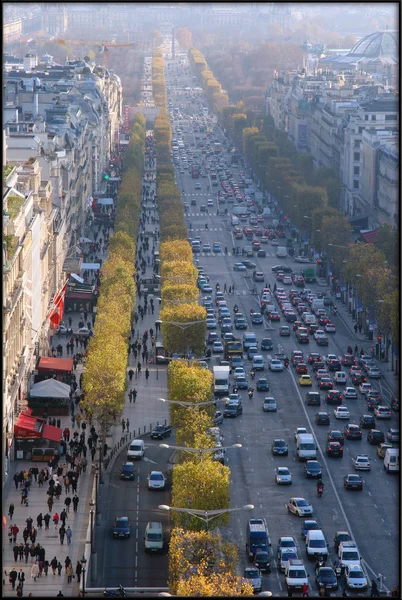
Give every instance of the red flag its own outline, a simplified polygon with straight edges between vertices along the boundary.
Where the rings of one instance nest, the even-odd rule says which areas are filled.
[[[52,306],[48,313],[46,318],[48,318],[53,324],[57,325],[61,322],[63,312],[64,304],[64,299],[68,282],[70,280],[67,280],[59,292],[57,292],[53,300]]]

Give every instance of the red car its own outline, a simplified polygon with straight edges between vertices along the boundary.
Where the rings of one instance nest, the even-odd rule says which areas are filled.
[[[332,389],[333,387],[333,383],[330,377],[321,377],[319,383],[319,388],[322,389]]]
[[[296,363],[296,373],[301,374],[307,374],[308,372],[308,367],[305,363],[301,362],[300,361],[297,365]]]
[[[312,364],[318,361],[321,361],[322,359],[321,355],[317,353],[310,353],[308,359],[309,364]]]

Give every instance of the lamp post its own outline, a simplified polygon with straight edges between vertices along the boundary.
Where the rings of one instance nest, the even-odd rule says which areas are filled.
[[[85,581],[86,569],[86,565],[87,561],[84,555],[83,555],[80,562],[81,562],[82,566],[82,597],[85,597]]]
[[[91,500],[89,504],[90,504],[90,545],[91,555],[93,551],[93,526],[94,512],[93,508],[96,504],[97,503],[93,500]]]
[[[162,443],[163,444],[159,444],[159,447],[167,449],[172,449],[181,451],[186,452],[190,454],[198,454],[200,458],[201,462],[202,462],[204,454],[211,453],[219,451],[223,451],[229,449],[241,448],[242,444],[238,443],[228,446],[218,446],[210,448],[192,448],[180,446],[171,445]]]
[[[211,510],[205,510],[186,508],[181,508],[173,507],[166,505],[159,505],[158,508],[165,511],[172,511],[184,513],[197,517],[205,523],[208,531],[209,531],[209,522],[223,514],[244,510],[250,510],[254,509],[254,504],[247,504],[242,507]]]
[[[355,276],[357,280],[356,287],[357,294],[356,299],[356,313],[354,317],[358,322],[358,327],[362,325],[361,319],[362,320],[361,314],[362,308],[357,308],[357,300],[359,300],[360,293],[359,292],[359,286],[358,284],[362,276],[361,274],[356,274],[356,276]]]
[[[385,357],[385,361],[388,362],[389,358],[389,351],[388,353],[389,347],[389,337],[387,333],[388,332],[384,332],[384,339]],[[391,302],[381,299],[380,299],[376,302],[382,306],[385,305],[391,306]],[[392,350],[391,353],[391,370],[394,370],[394,354]],[[379,356],[381,356],[381,349],[379,346]]]

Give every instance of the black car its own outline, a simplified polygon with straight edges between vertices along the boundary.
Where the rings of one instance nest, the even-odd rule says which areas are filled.
[[[342,359],[342,364],[345,366],[352,366],[356,364],[356,360],[353,355],[349,354],[345,354]]]
[[[349,440],[361,440],[362,438],[362,430],[359,425],[355,424],[350,424],[350,423],[345,426],[344,430],[345,438]]]
[[[243,413],[243,408],[241,403],[237,402],[227,402],[224,407],[223,416],[226,417],[231,418],[235,418]]]
[[[343,457],[343,449],[342,445],[338,442],[329,442],[327,445],[326,452],[328,457]]]
[[[315,423],[318,425],[328,425],[330,424],[330,420],[329,416],[327,412],[317,412],[315,418]]]
[[[197,204],[196,200],[194,199],[192,199],[190,204],[192,205],[190,206],[196,206]]]
[[[361,417],[360,422],[360,427],[363,429],[374,429],[375,427],[375,417],[372,415],[363,414]]]
[[[273,349],[273,344],[271,338],[263,338],[261,344],[261,350],[264,351],[272,351]]]
[[[328,337],[324,336],[323,336],[316,338],[316,342],[318,346],[328,346],[329,344],[329,342]]]
[[[130,526],[128,517],[117,517],[114,522],[113,532],[112,534],[114,538],[130,538]]]
[[[337,531],[334,537],[334,547],[336,551],[338,553],[338,549],[341,542],[352,541],[353,541],[348,531]]]
[[[338,583],[336,575],[332,567],[321,567],[317,570],[316,577],[316,584],[319,589],[324,588],[327,590],[338,590]]]
[[[273,267],[272,267],[271,271],[274,272],[282,271],[284,273],[291,273],[293,272],[292,268],[289,267],[285,265],[278,265]]]
[[[327,436],[328,442],[339,442],[342,446],[344,442],[344,436],[340,430],[333,430],[329,431]]]
[[[322,361],[314,361],[312,365],[313,371],[315,372],[320,369],[325,369],[326,367],[325,363]]]
[[[249,260],[243,260],[242,263],[249,269],[256,269],[257,267],[257,265],[253,262]]]
[[[309,406],[320,406],[321,402],[321,398],[319,393],[317,392],[307,392],[306,395],[306,404]]]
[[[318,478],[322,477],[322,470],[320,465],[318,461],[314,460],[307,460],[305,464],[305,476],[308,478]]]
[[[363,480],[361,476],[357,474],[348,474],[344,476],[344,485],[345,489],[349,490],[350,489],[363,490]]]
[[[374,445],[378,445],[385,442],[385,437],[383,432],[379,430],[375,429],[371,429],[368,433],[367,438],[368,443]]]
[[[342,405],[343,401],[342,393],[338,390],[329,390],[327,394],[326,399],[327,404],[340,405]]]
[[[257,550],[254,560],[254,565],[262,572],[266,573],[270,571],[271,567],[271,560],[269,552],[261,550]]]
[[[120,479],[125,480],[134,480],[135,475],[135,471],[134,464],[131,462],[127,462],[121,466]]]
[[[308,344],[309,342],[309,338],[308,334],[304,333],[301,333],[298,337],[298,341],[299,343],[303,343]]]
[[[269,391],[269,384],[266,378],[260,378],[257,380],[256,387],[257,391]]]
[[[257,253],[257,257],[264,258],[266,257],[266,251],[263,249],[259,249]]]
[[[276,455],[281,455],[288,456],[288,446],[285,440],[281,439],[274,439],[271,445],[272,454],[275,456]]]
[[[169,425],[158,425],[152,430],[151,435],[151,439],[162,439],[166,437],[170,437],[172,432],[172,427]]]

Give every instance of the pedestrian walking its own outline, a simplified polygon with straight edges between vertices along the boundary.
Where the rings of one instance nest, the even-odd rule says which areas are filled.
[[[79,501],[79,499],[76,493],[72,500],[73,504],[73,508],[74,512],[77,512]]]
[[[358,328],[357,322],[354,326],[354,330],[355,334],[357,334]]]
[[[64,525],[62,524],[59,529],[59,534],[60,542],[63,546],[64,542],[64,539],[66,531]]]
[[[354,350],[354,355],[357,356],[358,352],[358,347],[356,343]]]
[[[75,575],[76,573],[78,583],[80,583],[80,579],[82,571],[82,566],[80,561],[77,561],[76,569],[75,570]]]
[[[12,568],[10,571],[9,576],[9,580],[12,586],[12,589],[15,590],[15,585],[18,575],[18,574],[15,568]]]
[[[135,404],[137,396],[138,393],[136,389],[134,387],[133,392],[133,401]]]
[[[65,522],[67,518],[67,513],[65,509],[64,508],[60,514],[60,521],[61,521],[63,526],[65,527]]]
[[[123,417],[121,423],[122,430],[123,434],[125,431],[125,421]]]
[[[149,376],[150,373],[148,368],[146,368],[145,373],[146,380],[148,380]]]
[[[64,503],[66,507],[67,513],[69,513],[71,502],[71,497],[69,496],[68,495],[65,499]]]
[[[10,518],[10,520],[12,520],[14,512],[14,504],[12,503],[10,503],[9,507],[8,514]]]
[[[133,369],[130,368],[129,372],[128,370],[129,379],[130,383],[132,381],[134,374],[134,373]]]
[[[45,530],[48,530],[49,528],[49,524],[51,517],[52,516],[48,513],[44,516],[45,526]]]
[[[21,568],[18,573],[18,580],[21,585],[21,589],[23,589],[24,584],[25,580],[25,574],[23,570]]]
[[[370,597],[380,597],[380,596],[377,584],[375,580],[373,578],[371,584]]]
[[[22,561],[24,556],[24,544],[21,542],[19,545],[18,549],[19,551],[19,557],[20,561]]]
[[[55,512],[53,516],[53,522],[55,525],[55,529],[57,529],[59,522],[59,518],[60,518],[57,512]]]
[[[56,555],[50,562],[50,567],[51,565],[53,575],[57,574],[56,573],[56,570],[58,565],[58,561],[56,557]]]
[[[17,537],[19,530],[18,526],[15,523],[12,527],[11,531],[12,535],[12,539],[15,544]]]
[[[37,525],[38,529],[42,529],[43,522],[43,518],[42,513],[39,513],[39,514],[36,519],[37,523]]]
[[[28,543],[26,543],[24,547],[24,551],[25,561],[26,565],[28,562],[28,560],[30,552],[30,547]]]
[[[14,559],[15,563],[18,559],[19,551],[19,545],[17,544],[15,544],[13,548]]]
[[[72,535],[72,531],[70,527],[71,526],[68,526],[66,532],[67,542],[69,546],[71,543]]]
[[[129,420],[127,417],[126,422],[127,433],[129,430]]]
[[[142,373],[141,372],[141,363],[139,360],[137,364],[138,374]]]
[[[302,587],[302,596],[304,597],[308,597],[309,593],[309,587],[307,583],[304,583]]]
[[[67,582],[68,584],[71,583],[73,576],[73,568],[71,564],[72,563],[68,564],[66,568]]]
[[[34,562],[31,568],[31,576],[34,581],[35,582],[36,582],[39,572],[39,567],[37,563],[35,562]]]
[[[63,567],[60,561],[58,561],[57,566],[58,575],[59,575],[60,577],[61,573]]]

